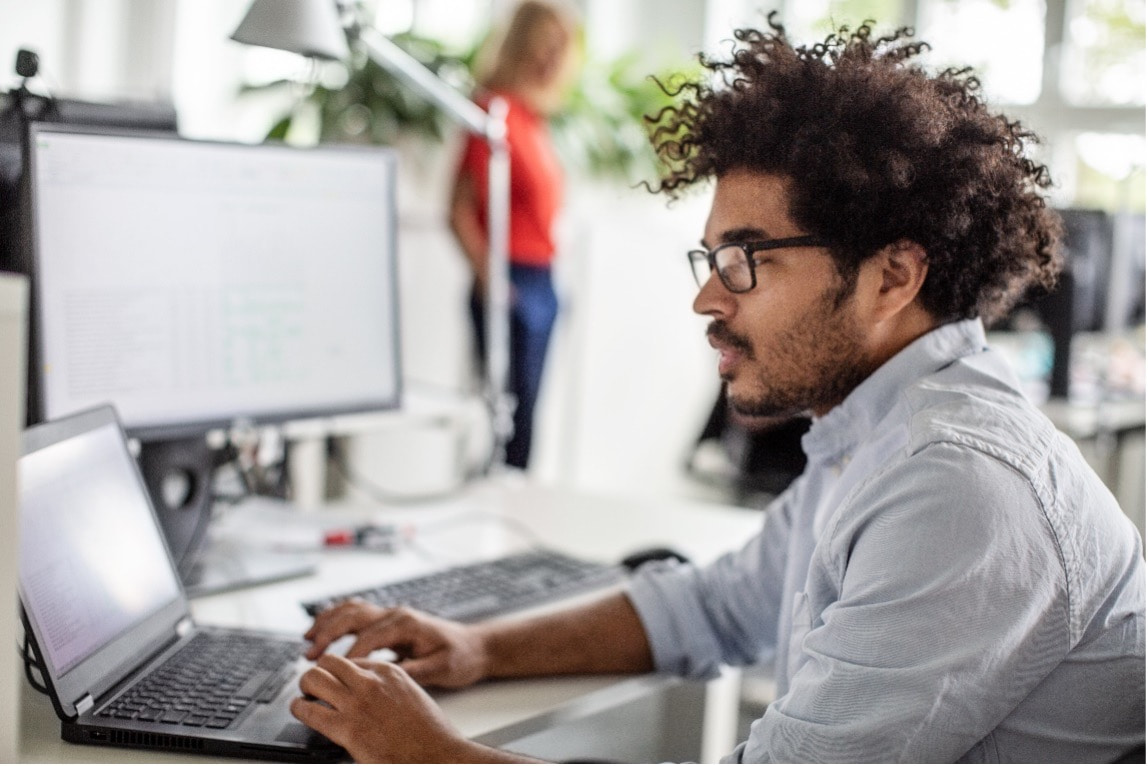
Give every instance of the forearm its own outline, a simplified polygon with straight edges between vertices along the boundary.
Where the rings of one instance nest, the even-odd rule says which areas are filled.
[[[652,655],[645,631],[637,614],[626,595],[618,593],[586,605],[522,620],[498,620],[476,626],[485,650],[487,662],[486,677],[497,678],[586,673],[630,673],[647,672],[653,669]]]
[[[451,227],[456,239],[475,275],[485,275],[488,256],[487,249],[487,240],[485,234],[475,221],[467,220],[465,215],[459,215],[457,220],[452,216]]]
[[[457,184],[452,198],[449,222],[452,231],[474,273],[480,282],[485,282],[488,256],[488,238],[480,220],[477,201],[469,178],[461,178]]]
[[[470,741],[466,741],[457,747],[457,752],[450,753],[450,759],[439,760],[440,764],[449,762],[478,764],[487,763],[491,764],[502,763],[546,763],[546,762],[516,753],[493,748]]]

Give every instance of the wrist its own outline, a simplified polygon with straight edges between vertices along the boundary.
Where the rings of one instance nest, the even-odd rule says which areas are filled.
[[[472,633],[476,655],[477,665],[480,675],[480,680],[498,677],[500,673],[497,655],[498,638],[494,622],[487,622],[468,626]]]
[[[544,763],[540,761],[519,754],[497,749],[467,740],[463,740],[451,749],[450,757],[441,761],[443,763],[469,763],[473,764],[488,763]]]

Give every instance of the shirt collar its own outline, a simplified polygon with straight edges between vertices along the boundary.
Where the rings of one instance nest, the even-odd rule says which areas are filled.
[[[987,346],[983,324],[978,317],[942,325],[912,342],[886,362],[851,392],[843,402],[822,417],[816,418],[802,440],[803,449],[811,462],[830,462],[845,456],[864,439],[871,437],[873,429],[892,409],[908,384],[945,367],[962,357],[984,350]]]

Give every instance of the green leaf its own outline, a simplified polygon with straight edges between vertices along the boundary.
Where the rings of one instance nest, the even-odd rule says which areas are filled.
[[[283,117],[273,125],[266,135],[265,140],[272,141],[284,141],[293,121],[293,115],[288,114]]]

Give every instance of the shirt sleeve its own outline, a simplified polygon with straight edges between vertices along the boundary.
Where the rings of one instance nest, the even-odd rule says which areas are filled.
[[[871,480],[848,501],[816,549],[805,591],[797,596],[793,619],[805,639],[791,649],[789,688],[752,727],[749,738],[729,758],[749,762],[952,762],[967,755],[1052,671],[1068,652],[1068,611],[1065,570],[1042,507],[1028,481],[1004,463],[972,448],[944,444],[931,446]]]
[[[801,480],[766,508],[762,530],[738,551],[727,554],[706,568],[657,562],[642,568],[631,581],[627,593],[646,629],[657,670],[691,678],[708,678],[717,675],[721,664],[743,665],[756,661],[762,653],[775,648],[792,508]]]

